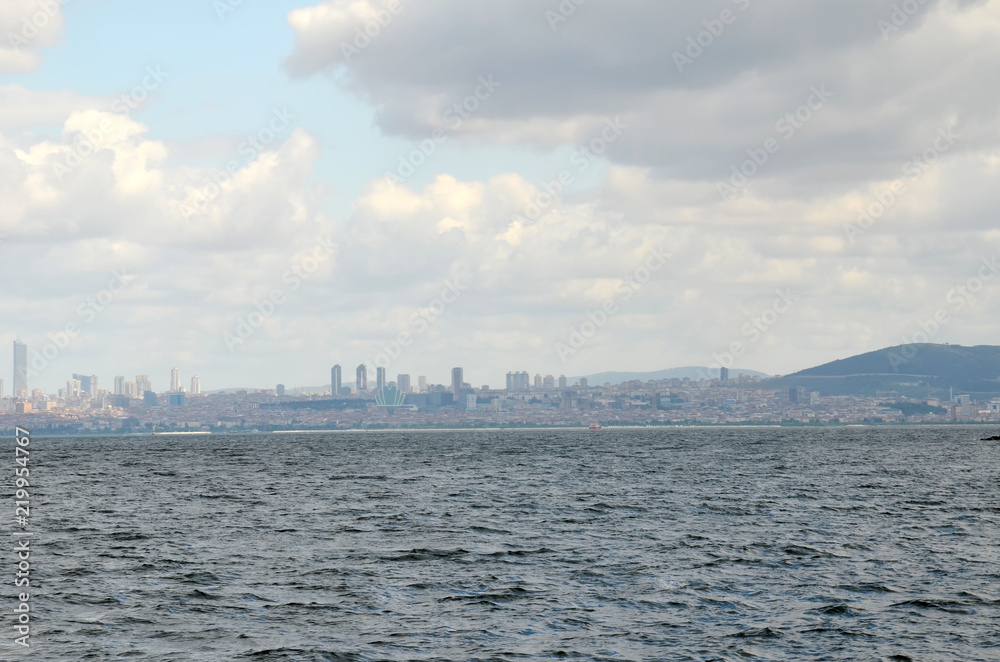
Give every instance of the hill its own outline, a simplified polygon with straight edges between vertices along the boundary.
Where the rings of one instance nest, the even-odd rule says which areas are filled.
[[[878,391],[893,391],[916,397],[945,395],[952,388],[957,392],[985,395],[1000,395],[1000,346],[984,346],[966,347],[957,345],[913,344],[887,348],[843,359],[768,381],[761,385],[769,387],[801,386],[825,395],[839,395],[848,394],[873,395]]]

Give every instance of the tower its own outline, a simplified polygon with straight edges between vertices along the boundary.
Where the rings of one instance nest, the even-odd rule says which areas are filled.
[[[181,390],[180,379],[180,371],[176,368],[171,369],[170,390],[172,392],[178,392]]]
[[[399,374],[397,377],[397,386],[400,392],[404,394],[409,394],[411,391],[411,379],[410,375],[406,374]]]
[[[193,395],[200,395],[201,393],[200,377],[196,375],[191,377],[191,384],[190,393]]]
[[[376,387],[377,391],[381,391],[383,389],[387,386],[387,373],[386,368],[382,367],[376,367],[376,380],[377,382]]]
[[[356,373],[356,385],[359,393],[363,392],[368,390],[367,383],[367,369],[364,364],[360,364],[357,368]]]
[[[14,371],[13,380],[13,397],[28,397],[27,362],[27,345],[15,339],[13,346]]]
[[[457,396],[461,393],[464,382],[464,377],[463,368],[457,367],[452,369],[452,392]]]
[[[331,393],[333,397],[340,395],[342,384],[342,366],[338,364],[331,369]]]

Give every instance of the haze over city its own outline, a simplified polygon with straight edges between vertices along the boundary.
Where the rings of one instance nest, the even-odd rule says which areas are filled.
[[[949,315],[928,340],[973,345],[995,342],[998,170],[996,60],[1000,1],[912,2],[901,10],[893,0],[806,3],[786,1],[497,3],[360,1],[238,3],[189,0],[161,4],[76,0],[47,11],[33,0],[7,0],[0,13],[0,53],[0,228],[8,322],[0,331],[0,348],[20,337],[33,350],[58,349],[31,383],[53,393],[73,374],[100,375],[105,387],[117,375],[149,374],[162,390],[172,367],[202,378],[202,389],[322,385],[332,364],[352,367],[389,355],[389,374],[423,375],[446,384],[451,366],[463,366],[471,383],[502,386],[508,371],[577,376],[609,370],[645,370],[712,364],[739,342],[743,352],[733,367],[782,374],[910,340],[941,309]],[[11,375],[10,352],[0,351],[0,374]]]

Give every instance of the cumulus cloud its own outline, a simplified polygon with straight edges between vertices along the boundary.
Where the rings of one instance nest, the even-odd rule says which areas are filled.
[[[377,107],[379,125],[386,133],[417,137],[447,126],[447,109],[471,95],[480,76],[492,74],[504,86],[456,131],[491,141],[527,144],[548,149],[567,143],[586,143],[598,133],[607,117],[623,116],[632,129],[606,153],[614,162],[654,168],[658,176],[686,180],[718,180],[770,137],[782,142],[782,153],[768,162],[760,187],[796,186],[809,195],[891,172],[912,151],[921,149],[941,126],[952,126],[963,135],[962,150],[995,145],[1000,91],[983,83],[1000,53],[1000,1],[914,1],[912,14],[903,13],[895,0],[826,0],[819,2],[721,0],[705,3],[626,1],[581,4],[516,0],[502,4],[448,0],[401,4],[383,28],[377,14],[388,11],[383,0],[328,0],[288,14],[298,39],[286,66],[298,76],[324,71]],[[814,99],[816,88],[830,91],[822,110],[793,116]],[[562,17],[559,7],[573,5],[575,12]],[[355,54],[355,41],[366,46]]]
[[[62,0],[6,0],[0,7],[0,72],[26,72],[36,70],[41,64],[41,49],[54,44],[61,38],[64,25],[64,18],[62,10]]]

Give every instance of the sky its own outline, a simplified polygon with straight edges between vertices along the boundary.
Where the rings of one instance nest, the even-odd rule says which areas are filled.
[[[0,7],[0,249],[5,347],[19,337],[30,346],[30,386],[53,392],[75,373],[96,374],[107,388],[116,375],[150,374],[155,390],[167,389],[171,367],[200,378],[203,389],[322,385],[338,363],[349,382],[360,363],[447,384],[456,365],[472,385],[504,386],[507,371],[573,376],[702,364],[785,374],[855,354],[910,342],[995,344],[1000,298],[1000,84],[1000,0],[660,0],[297,0],[173,0],[6,0]],[[10,350],[0,353],[0,372],[10,393]]]

